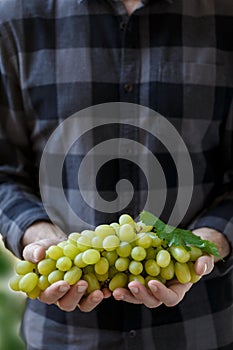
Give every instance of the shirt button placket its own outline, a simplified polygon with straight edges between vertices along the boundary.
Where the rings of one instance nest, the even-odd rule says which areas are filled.
[[[143,347],[141,347],[142,343],[141,342],[140,336],[138,332],[136,330],[132,329],[124,334],[125,348],[129,350],[138,349],[143,349]]]
[[[123,21],[120,21],[120,28],[123,32],[125,30],[126,26],[126,25],[125,21],[121,20]]]
[[[139,80],[139,63],[137,55],[138,53],[135,47],[138,45],[137,38],[137,33],[138,29],[137,22],[133,17],[128,18],[122,17],[119,25],[122,32],[122,44],[121,71],[120,100],[123,102],[131,102],[135,103],[136,102],[134,94],[136,94],[134,83]]]
[[[133,91],[133,84],[131,83],[127,83],[124,85],[124,89],[126,93],[129,93]]]
[[[130,330],[129,333],[129,337],[131,338],[135,338],[137,334],[136,330]]]

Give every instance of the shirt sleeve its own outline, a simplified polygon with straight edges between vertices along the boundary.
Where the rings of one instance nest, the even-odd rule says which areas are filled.
[[[49,221],[40,199],[38,187],[38,177],[34,175],[39,173],[34,163],[34,157],[30,141],[29,124],[24,109],[19,80],[14,66],[6,53],[2,37],[0,37],[0,150],[0,230],[6,247],[14,253],[17,257],[22,257],[22,248],[20,242],[25,231],[32,223],[40,220]]]
[[[218,165],[223,168],[223,176],[221,184],[216,190],[218,194],[212,204],[197,217],[192,223],[189,228],[191,229],[195,229],[203,227],[208,227],[216,230],[224,234],[227,238],[231,246],[231,259],[233,263],[233,249],[232,251],[233,243],[233,107],[232,90],[229,89],[227,97],[228,105],[227,111],[228,111],[226,119],[222,129],[221,142],[221,146],[220,148],[222,163]]]

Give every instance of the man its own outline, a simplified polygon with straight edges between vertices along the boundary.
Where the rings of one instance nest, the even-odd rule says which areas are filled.
[[[38,179],[39,165],[46,141],[59,124],[74,113],[92,105],[109,102],[130,102],[149,107],[167,118],[176,128],[186,144],[191,156],[194,170],[194,185],[193,196],[186,216],[181,224],[192,229],[197,234],[216,243],[225,262],[214,262],[212,258],[206,256],[199,258],[195,266],[196,272],[204,277],[194,286],[175,283],[168,288],[157,281],[149,282],[150,292],[137,282],[131,282],[128,289],[116,289],[112,295],[108,290],[96,291],[85,298],[87,283],[81,280],[73,287],[62,281],[56,283],[43,292],[37,301],[28,301],[22,328],[28,350],[61,348],[96,349],[115,348],[146,349],[167,348],[175,344],[180,349],[231,349],[233,344],[232,319],[232,257],[230,249],[233,240],[232,227],[232,135],[232,23],[233,7],[229,1],[160,0],[156,1],[113,1],[71,0],[48,1],[10,0],[0,2],[1,59],[0,63],[1,81],[0,131],[1,149],[1,230],[7,247],[18,256],[36,262],[43,258],[46,247],[66,238],[62,225],[67,219],[59,212],[60,222],[54,224],[45,212],[38,191]],[[113,192],[114,185],[120,178],[127,178],[139,184],[135,199],[126,209],[133,216],[137,216],[143,196],[142,180],[139,170],[132,175],[130,166],[120,161],[112,168],[116,170],[107,188],[106,177],[99,184],[101,193]],[[88,212],[90,225],[111,221],[111,215]],[[64,187],[68,198],[75,181],[72,176],[64,175]],[[118,133],[119,137],[135,138],[135,130],[122,128]],[[168,176],[168,196],[177,187]],[[70,158],[65,165],[65,175],[71,171],[72,163]],[[96,138],[94,132],[89,140],[91,145]],[[157,146],[153,145],[153,154],[159,154]],[[78,202],[76,207],[82,208],[83,202]],[[108,137],[114,138],[114,130]],[[86,149],[81,142],[81,151]]]

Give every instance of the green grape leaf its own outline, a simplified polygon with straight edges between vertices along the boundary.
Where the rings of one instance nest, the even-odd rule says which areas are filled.
[[[183,246],[186,250],[190,250],[190,245],[195,246],[199,248],[203,251],[209,254],[217,257],[220,259],[222,259],[215,244],[207,240],[203,240],[198,236],[194,234],[189,230],[186,230],[168,225],[151,213],[147,212],[148,211],[143,211],[140,215],[140,220],[145,224],[149,226],[153,226],[159,238],[164,239],[169,246],[173,245],[176,246]]]

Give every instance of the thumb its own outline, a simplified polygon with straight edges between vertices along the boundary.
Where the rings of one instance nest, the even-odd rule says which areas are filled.
[[[195,269],[195,270],[197,274],[202,276],[208,274],[213,270],[214,266],[214,260],[213,256],[204,255],[200,257],[196,260],[196,261],[194,265]]]
[[[45,257],[45,253],[48,248],[52,245],[59,243],[62,240],[60,239],[55,238],[53,239],[46,239],[40,240],[36,242],[28,244],[24,249],[23,252],[23,258],[34,263],[36,263],[43,259]]]

